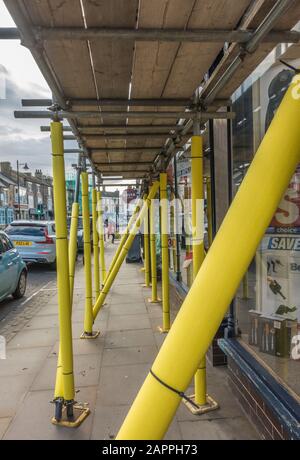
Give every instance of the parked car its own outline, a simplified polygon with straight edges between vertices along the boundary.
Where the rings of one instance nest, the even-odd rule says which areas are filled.
[[[32,221],[18,220],[13,222],[6,228],[6,232],[18,250],[21,256],[26,263],[36,263],[49,264],[52,268],[56,268],[56,247],[55,226],[53,221]]]
[[[11,295],[16,299],[23,297],[26,291],[27,273],[27,268],[18,251],[14,246],[12,242],[4,232],[0,230],[0,301],[10,295]]]

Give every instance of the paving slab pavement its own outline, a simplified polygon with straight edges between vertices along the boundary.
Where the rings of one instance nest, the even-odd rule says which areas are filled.
[[[144,274],[140,271],[141,265],[123,265],[104,306],[94,324],[94,329],[101,330],[98,340],[83,340],[79,338],[83,329],[84,307],[84,274],[82,264],[79,260],[75,282],[73,313],[73,331],[74,373],[76,389],[76,401],[88,403],[92,413],[78,429],[57,427],[49,423],[55,409],[52,404],[58,349],[58,322],[56,282],[52,283],[39,293],[38,303],[26,318],[16,315],[4,332],[0,329],[0,334],[7,335],[7,360],[0,362],[0,439],[114,439],[165,337],[157,331],[162,321],[162,306],[148,303],[152,290],[142,287]],[[257,439],[258,435],[245,417],[226,384],[226,369],[208,367],[208,380],[210,392],[222,406],[218,411],[199,417],[192,416],[182,403],[166,436],[169,440],[212,439]],[[106,249],[107,267],[115,248],[110,246]],[[173,319],[177,311],[172,311]]]

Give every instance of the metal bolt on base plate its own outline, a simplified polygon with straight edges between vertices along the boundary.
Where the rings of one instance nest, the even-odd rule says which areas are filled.
[[[68,418],[67,413],[67,407],[65,406],[63,407],[62,412],[62,418],[58,421],[54,416],[51,420],[51,423],[58,426],[62,426],[72,428],[76,428],[80,426],[83,421],[87,418],[90,413],[90,409],[88,408],[86,404],[81,405],[77,404],[73,406],[73,415],[72,419]]]

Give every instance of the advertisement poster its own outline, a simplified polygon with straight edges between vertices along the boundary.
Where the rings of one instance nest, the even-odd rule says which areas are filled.
[[[281,357],[289,357],[298,360],[299,356],[293,356],[293,345],[298,336],[298,324],[300,324],[300,298],[299,294],[300,278],[300,168],[298,167],[296,172],[276,211],[269,228],[262,241],[256,256],[256,284],[257,310],[250,312],[251,322],[250,343],[259,346],[261,352]]]

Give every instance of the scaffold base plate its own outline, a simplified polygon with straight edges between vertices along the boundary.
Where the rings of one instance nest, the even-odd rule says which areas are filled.
[[[170,330],[171,329],[164,329],[164,328],[160,326],[159,325],[158,330],[161,334],[168,334]]]
[[[189,401],[183,400],[183,402],[190,412],[195,415],[202,415],[216,410],[220,407],[218,403],[211,397],[207,394],[207,404],[202,406],[198,406],[198,408],[192,405]],[[195,401],[195,395],[193,395],[189,397],[191,400]]]
[[[88,416],[90,413],[90,409],[84,405],[75,405],[73,406],[74,414],[73,419],[71,420],[67,418],[67,412],[66,407],[63,408],[62,415],[62,419],[59,421],[54,418],[56,417],[51,418],[51,423],[58,426],[62,426],[70,428],[75,428],[79,427],[82,423]]]
[[[80,339],[93,340],[97,338],[100,334],[100,331],[94,331],[93,330],[92,335],[90,335],[84,332],[81,334]]]
[[[148,299],[148,303],[153,304],[157,304],[161,303],[161,299],[159,298],[154,300],[150,298]]]

